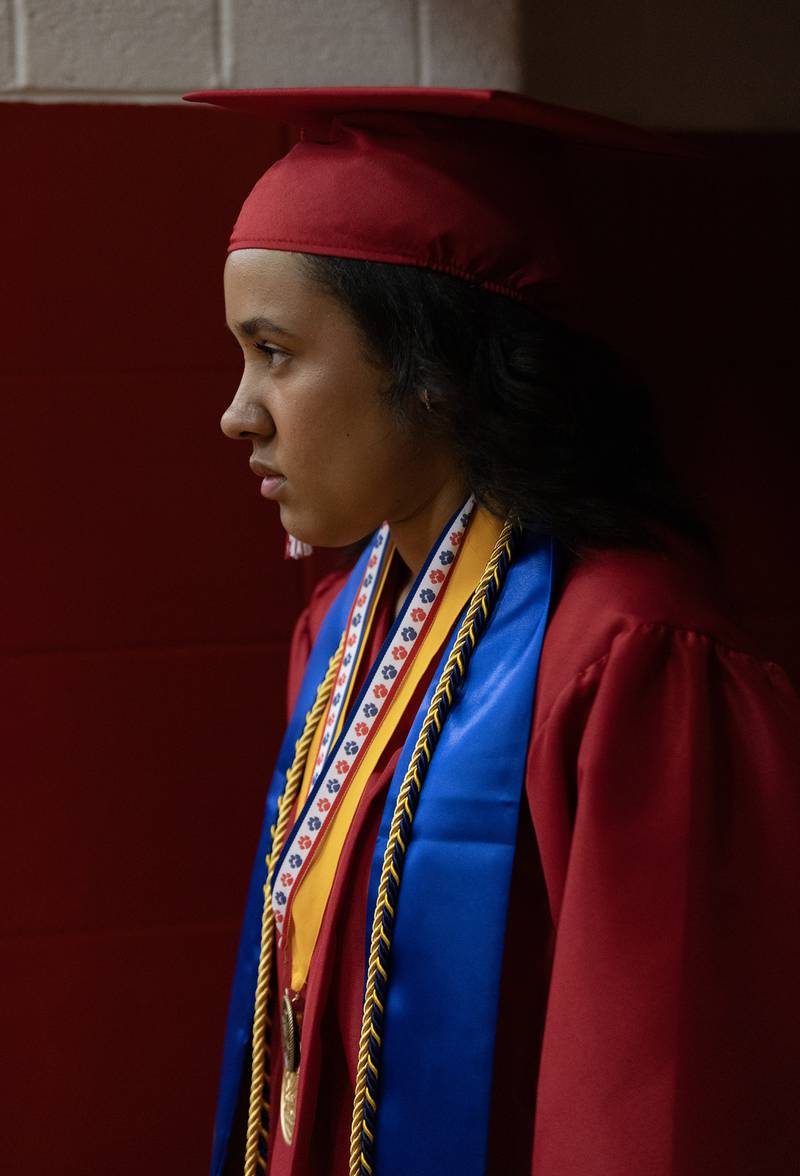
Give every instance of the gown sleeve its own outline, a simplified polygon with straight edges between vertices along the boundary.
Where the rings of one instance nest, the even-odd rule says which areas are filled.
[[[563,689],[532,736],[526,785],[554,922],[554,949],[537,1091],[532,1176],[784,1176],[800,1169],[800,804],[800,700],[779,665],[725,647],[712,637],[659,624],[642,624],[614,638],[607,653]]]
[[[290,646],[287,676],[287,721],[291,719],[301,686],[306,666],[312,647],[311,624],[311,605],[303,609],[294,626]]]

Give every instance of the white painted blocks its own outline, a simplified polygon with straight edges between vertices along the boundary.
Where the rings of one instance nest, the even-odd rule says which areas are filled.
[[[58,0],[25,0],[25,39],[27,43],[27,82],[30,87],[53,90],[179,91],[216,84],[216,0]]]
[[[232,48],[233,74],[230,85],[244,87],[323,85],[415,85],[417,81],[417,17],[415,0],[238,0],[232,11]]]
[[[419,0],[422,55],[421,84],[443,86],[489,88],[519,90],[523,88],[523,51],[519,0],[434,0]]]
[[[800,88],[797,84],[797,47],[800,42],[799,0],[770,0],[763,5],[742,0],[618,0],[612,6],[577,0],[547,4],[526,0],[0,0],[0,101],[175,101],[187,88],[310,85],[421,85],[505,88],[647,125],[710,130],[792,130],[800,126]]]
[[[0,89],[8,88],[14,86],[16,82],[15,51],[15,39],[12,8],[12,0],[0,0]]]

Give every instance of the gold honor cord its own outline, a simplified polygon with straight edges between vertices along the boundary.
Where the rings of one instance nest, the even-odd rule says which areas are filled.
[[[367,982],[361,1029],[351,1135],[350,1174],[356,1176],[373,1171],[362,1148],[365,1133],[370,1143],[373,1135],[365,1121],[365,1100],[372,1121],[378,1105],[368,1088],[377,1078],[373,1047],[381,1042],[374,1021],[382,1019],[383,1005],[376,989],[384,991],[389,977],[382,960],[391,945],[383,926],[386,916],[395,917],[388,891],[396,893],[400,883],[396,854],[404,855],[407,844],[403,835],[413,818],[416,803],[409,800],[414,789],[418,791],[437,736],[451,703],[456,679],[463,677],[472,650],[489,615],[511,557],[514,527],[506,523],[479,582],[428,710],[395,807],[383,864],[371,935]],[[271,1018],[269,1012],[271,978],[274,955],[275,925],[271,894],[275,871],[292,818],[314,733],[326,710],[337,672],[345,638],[343,634],[308,714],[279,802],[276,823],[271,830],[272,842],[267,864],[260,952],[252,1036],[252,1065],[244,1176],[254,1176],[266,1170],[269,1135],[270,1092],[269,1083]]]
[[[326,674],[318,689],[313,707],[307,714],[302,735],[295,745],[295,753],[278,806],[277,820],[271,831],[272,843],[268,858],[262,919],[261,941],[252,1036],[252,1065],[244,1176],[256,1176],[258,1170],[266,1170],[270,1108],[269,1079],[271,1020],[269,1014],[270,990],[275,938],[275,923],[271,895],[275,869],[290,825],[298,793],[302,783],[307,756],[317,727],[326,709],[336,676],[345,638],[343,634],[338,647],[330,661]]]
[[[375,1124],[377,1111],[378,1066],[383,1028],[384,1008],[388,986],[388,967],[392,931],[404,859],[418,798],[429,762],[457,688],[463,680],[471,654],[481,635],[503,583],[513,552],[517,532],[511,522],[506,522],[475,592],[430,704],[396,802],[383,862],[372,927],[360,1040],[351,1132],[349,1176],[371,1176],[373,1169]]]

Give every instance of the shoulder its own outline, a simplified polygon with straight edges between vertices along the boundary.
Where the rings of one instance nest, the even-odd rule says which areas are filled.
[[[314,586],[307,605],[300,614],[295,624],[291,640],[287,680],[287,714],[292,714],[305,670],[309,655],[328,610],[346,582],[349,572],[345,569],[331,572],[323,576]]]
[[[668,533],[663,552],[616,549],[590,553],[580,558],[563,558],[543,647],[537,689],[537,725],[542,723],[558,699],[572,689],[592,694],[592,686],[605,674],[625,669],[657,675],[668,663],[680,662],[688,678],[711,656],[723,659],[731,672],[755,676],[791,689],[782,668],[761,655],[752,638],[738,625],[726,603],[724,590],[712,561],[688,542]]]

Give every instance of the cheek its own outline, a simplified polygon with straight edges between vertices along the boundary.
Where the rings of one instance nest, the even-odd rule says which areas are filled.
[[[337,465],[342,496],[352,503],[354,511],[366,509],[375,516],[374,526],[389,517],[403,517],[408,507],[423,497],[434,476],[435,462],[424,440],[399,427],[392,419],[384,416],[373,420],[366,436],[355,431],[341,449],[345,460]]]
[[[374,374],[356,370],[350,373],[346,370],[338,373],[335,380],[323,371],[309,371],[292,387],[287,385],[282,402],[276,404],[276,422],[279,432],[295,453],[304,455],[307,460],[318,458],[319,454],[327,454],[333,467],[340,461],[350,464],[362,454],[365,461],[381,461],[383,449],[393,449],[397,433],[391,414],[383,399]]]
[[[299,369],[295,378],[284,383],[275,402],[275,418],[279,440],[277,454],[285,459],[290,485],[284,499],[282,517],[286,527],[311,543],[338,545],[355,541],[379,525],[387,517],[404,513],[405,505],[418,499],[431,475],[428,445],[397,422],[384,393],[385,377],[363,364],[327,364]]]
[[[293,457],[297,462],[298,490],[302,484],[309,508],[329,518],[347,517],[362,528],[356,538],[381,523],[386,513],[402,495],[402,480],[414,458],[414,450],[407,437],[397,426],[388,408],[372,389],[348,386],[335,390],[328,388],[327,395],[314,403],[313,412],[310,398],[305,411],[297,413],[285,438],[291,444]]]

